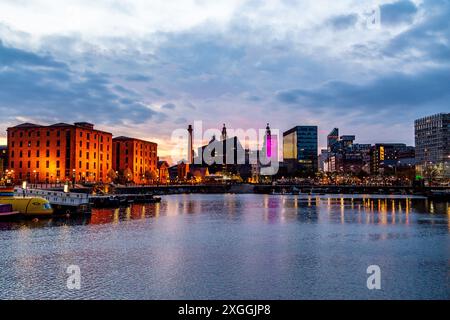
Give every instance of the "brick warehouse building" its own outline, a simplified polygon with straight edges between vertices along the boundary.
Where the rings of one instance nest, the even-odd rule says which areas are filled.
[[[9,170],[14,170],[14,180],[26,180],[32,183],[53,183],[74,180],[78,182],[109,182],[108,173],[112,168],[112,134],[94,129],[94,125],[86,122],[78,122],[73,125],[64,123],[60,123],[48,126],[25,123],[7,129],[8,135]]]
[[[154,183],[157,179],[158,162],[157,155],[157,144],[155,143],[138,139],[120,136],[113,139],[113,167],[120,175],[124,175],[124,179],[128,182],[133,182],[137,184]]]

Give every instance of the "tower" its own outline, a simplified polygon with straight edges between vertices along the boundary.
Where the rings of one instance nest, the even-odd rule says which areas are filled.
[[[266,130],[266,135],[265,139],[266,145],[266,154],[267,158],[271,158],[272,154],[272,145],[271,136],[271,132],[270,128],[269,123],[267,123]]]
[[[189,135],[188,140],[188,164],[193,164],[193,159],[194,155],[193,148],[193,129],[192,125],[189,125],[187,130],[188,130]]]
[[[222,133],[221,137],[222,141],[226,140],[227,138],[227,130],[225,124],[223,124]]]

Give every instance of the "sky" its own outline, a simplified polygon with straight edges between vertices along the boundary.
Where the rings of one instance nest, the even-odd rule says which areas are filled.
[[[269,121],[272,128],[285,131],[296,125],[319,125],[320,146],[325,147],[327,133],[337,126],[342,134],[355,134],[357,143],[399,142],[414,145],[414,120],[424,116],[450,110],[450,0],[390,0],[382,1],[342,0],[338,1],[256,0],[133,0],[62,1],[44,0],[0,0],[0,144],[6,142],[6,128],[24,122],[48,124],[59,122],[90,121],[103,130],[157,142],[159,154],[164,158],[170,154],[172,132],[201,119],[204,128],[221,128],[224,122],[230,128],[264,128]]]

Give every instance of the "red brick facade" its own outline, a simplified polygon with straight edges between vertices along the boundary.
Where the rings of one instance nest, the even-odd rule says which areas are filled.
[[[94,129],[93,125],[88,123],[76,123],[72,125],[63,123],[47,126],[38,125],[29,123],[25,123],[17,126],[8,128],[9,169],[14,171],[13,179],[17,181],[26,180],[32,183],[52,183],[76,180],[78,182],[110,182],[108,173],[112,168],[112,134]]]
[[[113,168],[120,174],[124,175],[124,179],[128,182],[133,182],[137,184],[146,184],[155,183],[158,177],[157,170],[157,144],[152,142],[126,137],[118,137],[113,139]]]

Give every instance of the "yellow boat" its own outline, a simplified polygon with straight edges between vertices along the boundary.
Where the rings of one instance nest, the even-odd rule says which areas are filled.
[[[53,214],[53,210],[48,200],[42,198],[32,197],[27,197],[23,198],[17,197],[0,197],[0,204],[8,204],[12,205],[13,211],[17,211],[21,214],[25,216],[44,216]]]
[[[13,210],[18,212],[26,216],[44,216],[53,214],[53,210],[51,205],[46,199],[40,198],[19,198],[13,197],[11,198],[0,198],[0,204],[8,204],[12,205]]]
[[[26,216],[43,216],[52,215],[54,211],[49,201],[43,198],[37,197],[25,197],[15,196],[15,191],[14,186],[10,185],[0,185],[0,204],[8,204],[12,206],[12,210],[19,212],[19,214]]]

